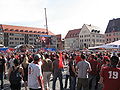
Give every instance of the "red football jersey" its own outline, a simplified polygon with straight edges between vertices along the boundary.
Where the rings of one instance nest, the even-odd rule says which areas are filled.
[[[91,59],[89,62],[91,66],[92,71],[90,72],[89,73],[89,74],[96,75],[98,74],[98,63],[95,59]]]
[[[120,90],[120,68],[106,67],[104,69],[103,67],[101,71],[101,75],[103,78],[103,82],[104,86],[103,90]]]

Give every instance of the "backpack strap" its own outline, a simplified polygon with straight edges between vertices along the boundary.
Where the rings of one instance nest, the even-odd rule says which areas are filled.
[[[13,71],[12,69],[12,71],[16,72],[14,71],[19,71],[19,66],[16,70],[14,66],[12,66]]]
[[[19,67],[16,67],[18,68],[14,71],[18,71],[19,73]]]

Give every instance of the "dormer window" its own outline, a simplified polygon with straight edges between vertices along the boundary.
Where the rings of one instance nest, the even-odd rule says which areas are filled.
[[[97,32],[97,30],[94,31]]]
[[[94,29],[90,32],[94,32],[95,30]]]
[[[15,31],[12,29],[10,29],[10,31]]]
[[[38,31],[38,33],[41,33],[41,31]]]
[[[31,32],[33,31],[28,31]]]
[[[8,29],[4,29],[4,31],[8,31]]]
[[[48,34],[48,32],[45,33]]]
[[[23,30],[20,30],[20,32],[23,32]]]
[[[99,33],[100,33],[100,31],[96,31]]]
[[[34,33],[37,33],[37,31],[34,31]]]
[[[17,32],[20,30],[17,30],[19,29],[15,30]]]
[[[28,30],[25,30],[25,32],[28,32]]]
[[[44,33],[46,32],[41,32]]]

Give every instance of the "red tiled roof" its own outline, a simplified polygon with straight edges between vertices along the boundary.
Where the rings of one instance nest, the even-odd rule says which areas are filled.
[[[19,32],[19,33],[29,33],[29,34],[33,34],[34,33],[34,34],[37,34],[37,33],[40,34],[40,33],[37,32],[45,32],[46,33],[46,29],[43,28],[25,27],[25,26],[1,25],[2,29],[4,30],[7,29],[7,31],[4,32],[16,32],[16,33]],[[55,35],[51,31],[48,31],[49,32],[48,35]],[[23,32],[20,32],[20,30],[23,30]],[[14,31],[10,31],[10,30],[14,30]],[[18,31],[15,31],[15,30],[18,30]],[[25,32],[25,31],[28,31],[28,32]],[[29,31],[32,31],[32,32],[29,32]],[[42,34],[42,33],[41,34]]]
[[[73,30],[69,30],[66,36],[65,35],[65,39],[68,38],[80,37],[79,36],[79,32],[80,34],[81,29],[75,29]]]

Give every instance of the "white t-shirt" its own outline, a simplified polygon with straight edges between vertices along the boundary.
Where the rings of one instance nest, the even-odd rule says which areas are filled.
[[[28,87],[34,89],[38,89],[42,87],[39,85],[38,78],[39,76],[43,76],[42,75],[41,65],[32,63],[30,65],[29,63],[28,70]]]

